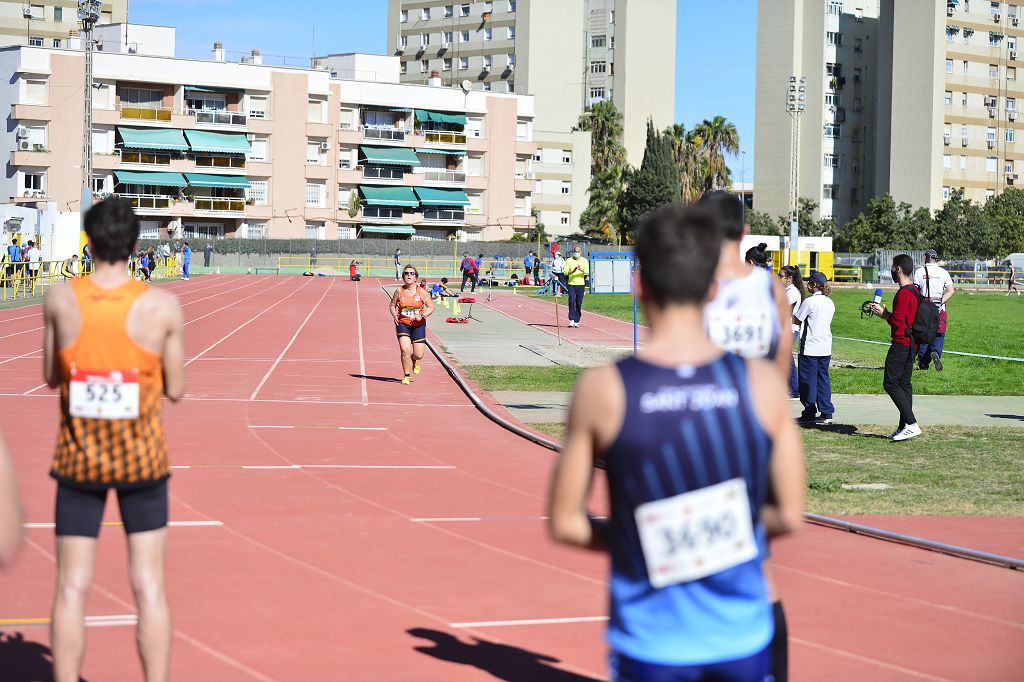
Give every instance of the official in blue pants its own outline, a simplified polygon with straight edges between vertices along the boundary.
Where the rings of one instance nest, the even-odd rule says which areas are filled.
[[[798,373],[799,397],[804,409],[798,423],[831,423],[834,412],[834,406],[831,400],[831,388],[829,370],[832,348],[831,322],[834,316],[835,306],[829,297],[831,290],[827,280],[822,273],[813,270],[807,280],[807,289],[811,295],[804,299],[794,318],[804,324],[800,340]]]

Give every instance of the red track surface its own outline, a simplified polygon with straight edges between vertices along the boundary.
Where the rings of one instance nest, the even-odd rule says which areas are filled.
[[[397,351],[383,293],[371,281],[355,284],[337,279],[210,276],[166,285],[180,295],[187,313],[188,398],[165,412],[175,466],[172,482],[171,522],[215,521],[224,525],[171,528],[169,585],[176,630],[173,672],[174,680],[601,680],[604,670],[603,623],[592,620],[552,624],[479,624],[497,621],[601,617],[605,612],[604,558],[556,547],[547,540],[540,519],[552,454],[498,428],[479,414],[430,358],[412,388],[396,383]],[[1004,680],[1019,675],[1024,627],[1024,578],[1016,572],[810,526],[774,550],[791,623],[794,680]],[[51,522],[53,484],[46,476],[57,418],[55,399],[40,383],[38,308],[0,312],[0,416],[17,465],[28,522]],[[54,574],[52,529],[31,529],[19,563],[0,579],[0,622],[48,616]],[[132,614],[123,536],[118,527],[103,531],[89,616]],[[84,678],[91,681],[139,680],[131,626],[90,627]],[[48,679],[45,627],[7,624],[0,648],[0,678],[17,682]],[[296,464],[351,468],[284,468]],[[106,519],[117,521],[116,504]]]

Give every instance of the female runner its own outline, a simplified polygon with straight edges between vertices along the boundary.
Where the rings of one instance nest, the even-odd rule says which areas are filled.
[[[402,384],[408,385],[411,381],[410,374],[420,374],[421,369],[420,364],[425,351],[426,333],[426,318],[433,314],[435,307],[426,290],[419,286],[418,273],[415,267],[408,265],[402,271],[402,284],[393,294],[390,304],[390,310],[395,321],[397,335],[400,348],[403,371]]]

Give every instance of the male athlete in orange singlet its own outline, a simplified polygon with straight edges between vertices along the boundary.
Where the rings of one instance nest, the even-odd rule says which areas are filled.
[[[91,275],[53,286],[45,301],[44,376],[49,386],[61,389],[61,422],[51,474],[57,481],[56,510],[57,581],[51,630],[55,682],[78,682],[85,645],[84,611],[92,579],[99,531],[108,490],[115,489],[128,540],[130,577],[138,609],[137,643],[147,682],[165,682],[169,676],[171,624],[165,589],[165,561],[169,465],[162,423],[162,395],[176,402],[184,394],[183,324],[181,307],[173,294],[128,277],[127,262],[139,238],[139,224],[128,201],[112,197],[94,206],[85,216],[85,229],[95,264]]]

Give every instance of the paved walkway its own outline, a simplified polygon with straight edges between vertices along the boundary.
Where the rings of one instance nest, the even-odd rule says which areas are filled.
[[[923,425],[940,424],[988,427],[998,426],[1024,429],[1024,397],[980,396],[928,396],[915,396],[915,414]],[[562,392],[533,392],[499,391],[492,394],[496,400],[510,410],[514,416],[524,423],[558,422],[565,420],[570,394]],[[897,417],[895,408],[887,396],[854,394],[832,396],[836,409],[835,418],[837,422],[852,424],[894,424]],[[799,401],[793,399],[790,403],[793,415],[798,416],[802,410]]]

